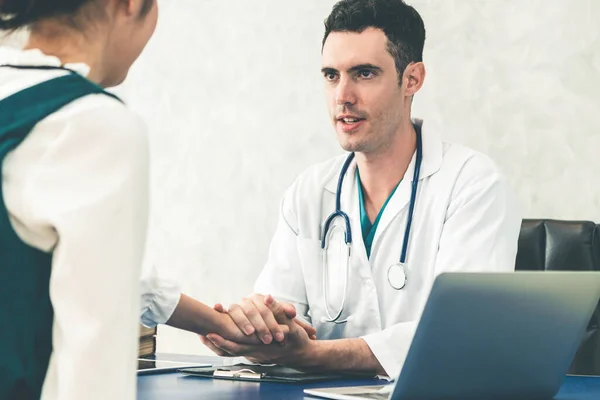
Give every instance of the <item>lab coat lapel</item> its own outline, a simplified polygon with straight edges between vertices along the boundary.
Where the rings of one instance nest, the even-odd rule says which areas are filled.
[[[377,244],[381,236],[395,218],[399,218],[399,214],[403,214],[401,228],[396,234],[398,237],[399,249],[404,239],[406,222],[408,215],[408,206],[410,202],[416,159],[416,151],[415,151],[405,174],[396,191],[388,203],[379,222],[372,246],[372,255],[376,250]],[[421,126],[422,144],[422,151],[423,149],[421,168],[419,179],[419,191],[425,179],[438,171],[441,166],[442,158],[442,144],[439,136],[435,135],[434,131],[425,131],[422,120],[416,119],[412,122]],[[415,212],[418,205],[418,191],[415,201]],[[413,226],[419,222],[413,220]],[[400,254],[398,254],[398,261],[400,258]]]
[[[376,250],[378,241],[393,220],[398,217],[409,204],[411,194],[412,180],[414,172],[415,157],[413,154],[413,158],[403,178],[398,187],[389,201],[379,221],[372,246],[372,256]],[[401,232],[397,232],[398,238],[398,243],[402,243],[404,235],[404,228]]]

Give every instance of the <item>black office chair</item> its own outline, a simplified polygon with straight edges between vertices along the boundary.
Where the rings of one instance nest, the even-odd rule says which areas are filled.
[[[523,220],[519,240],[516,266],[516,270],[567,270],[600,271],[600,226],[592,222],[586,221],[530,220]],[[569,370],[569,374],[588,375],[600,375],[600,302],[591,319],[586,333]]]

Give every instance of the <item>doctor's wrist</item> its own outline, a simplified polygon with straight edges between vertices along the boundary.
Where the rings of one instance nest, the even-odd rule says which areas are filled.
[[[313,370],[322,369],[323,361],[326,357],[324,356],[327,352],[328,341],[320,340],[310,340],[303,346],[299,350],[294,357],[294,366],[303,369]]]
[[[361,372],[367,372],[375,374],[385,374],[385,372],[363,339],[356,339],[318,340],[311,340],[309,344],[303,348],[301,354],[297,355],[298,368],[313,371],[328,371]]]

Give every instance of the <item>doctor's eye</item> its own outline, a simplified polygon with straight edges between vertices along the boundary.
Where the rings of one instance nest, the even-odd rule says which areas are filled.
[[[371,79],[375,76],[375,72],[371,70],[365,69],[364,70],[360,70],[358,73],[358,76],[363,79]]]
[[[333,81],[337,79],[338,75],[336,72],[332,71],[326,71],[323,71],[323,75],[326,81]]]

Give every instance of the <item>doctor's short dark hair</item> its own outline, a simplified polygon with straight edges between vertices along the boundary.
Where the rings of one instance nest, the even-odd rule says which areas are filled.
[[[423,20],[416,10],[401,0],[342,0],[335,4],[330,14],[325,21],[325,32],[322,44],[324,46],[326,40],[331,32],[353,32],[360,33],[370,27],[381,29],[385,34],[388,40],[387,50],[394,59],[400,85],[404,71],[411,62],[421,62],[423,57],[423,51],[425,39],[425,29]]]
[[[0,0],[0,30],[14,30],[28,27],[37,22],[45,19],[65,17],[69,18],[77,16],[84,6],[92,5],[94,2],[100,9],[105,5],[104,0]],[[144,16],[150,11],[155,0],[144,0],[140,15]]]

